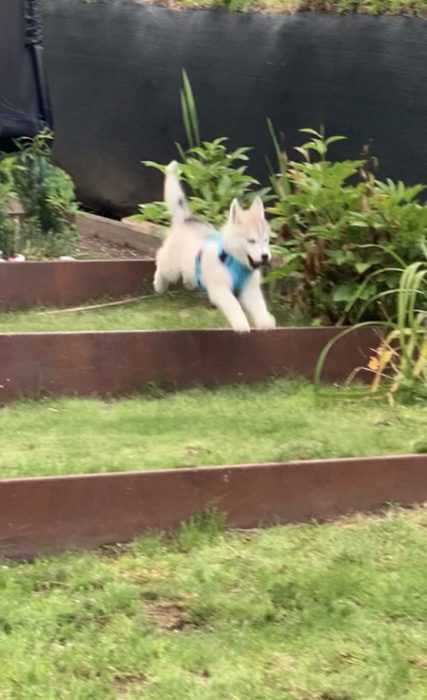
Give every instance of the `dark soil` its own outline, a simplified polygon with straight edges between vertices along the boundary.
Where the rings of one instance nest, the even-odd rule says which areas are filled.
[[[141,258],[146,259],[150,257],[149,255],[144,255],[140,252],[130,247],[106,241],[96,236],[89,236],[81,234],[80,239],[75,246],[71,255],[77,259],[134,259]]]

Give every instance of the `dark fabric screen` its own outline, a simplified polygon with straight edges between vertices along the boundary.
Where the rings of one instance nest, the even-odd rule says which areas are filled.
[[[1,0],[0,5],[0,148],[4,150],[13,147],[13,139],[22,136],[33,136],[44,126],[53,126],[46,80],[43,69],[42,54],[42,35],[41,8],[39,0]]]
[[[231,146],[246,145],[255,147],[251,155],[251,172],[263,181],[268,177],[264,156],[274,157],[265,118],[269,116],[277,129],[285,133],[288,151],[301,142],[300,128],[325,126],[328,134],[344,134],[349,140],[332,146],[331,158],[357,158],[365,144],[371,144],[371,152],[379,158],[379,176],[404,179],[408,184],[427,179],[427,21],[418,18],[322,13],[299,13],[290,16],[218,11],[173,11],[134,0],[43,0],[46,60],[55,112],[55,156],[76,180],[79,200],[95,210],[111,214],[132,212],[138,203],[161,197],[163,181],[159,172],[142,166],[143,159],[165,162],[176,156],[175,141],[185,143],[179,100],[182,67],[188,71],[197,101],[203,139],[229,135]]]

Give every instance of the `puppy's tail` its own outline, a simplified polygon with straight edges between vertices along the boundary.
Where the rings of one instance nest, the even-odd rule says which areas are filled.
[[[170,212],[172,219],[172,224],[177,224],[181,223],[187,218],[191,216],[191,212],[188,205],[184,192],[179,180],[178,173],[178,165],[176,161],[172,161],[166,168],[165,172],[164,191],[164,199]]]

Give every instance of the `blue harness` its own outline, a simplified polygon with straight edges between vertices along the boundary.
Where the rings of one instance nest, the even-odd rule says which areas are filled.
[[[219,232],[214,232],[208,236],[204,244],[205,245],[213,242],[217,245],[218,257],[228,270],[231,275],[233,285],[232,289],[235,296],[238,297],[241,293],[247,282],[253,273],[253,270],[245,265],[225,251],[223,245],[223,237]],[[198,288],[207,291],[203,281],[201,267],[202,249],[196,257],[195,266],[195,280]]]

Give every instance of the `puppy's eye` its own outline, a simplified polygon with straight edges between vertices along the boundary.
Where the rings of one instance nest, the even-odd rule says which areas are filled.
[[[252,238],[250,239],[248,239],[248,243],[251,244],[255,244],[256,242],[256,240]]]

